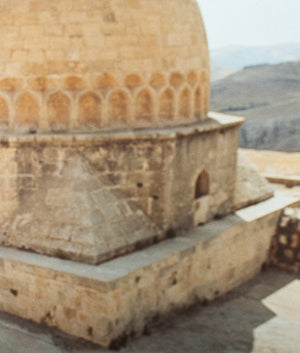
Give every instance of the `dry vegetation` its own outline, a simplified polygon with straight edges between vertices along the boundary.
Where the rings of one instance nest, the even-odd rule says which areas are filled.
[[[241,129],[240,138],[240,143],[242,147],[274,150],[294,152],[300,151],[300,70],[300,62],[294,62],[275,65],[263,65],[248,67],[224,79],[217,81],[212,84],[212,110],[215,110],[237,115],[242,115],[248,119]]]

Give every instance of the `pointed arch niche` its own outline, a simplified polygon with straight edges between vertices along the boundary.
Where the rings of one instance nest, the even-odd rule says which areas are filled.
[[[101,100],[95,93],[91,92],[86,92],[80,97],[79,104],[79,124],[81,125],[96,126],[100,126],[101,118]]]
[[[10,125],[9,124],[9,111],[8,104],[5,98],[1,96],[0,97],[0,125],[1,127]]]
[[[202,95],[201,88],[202,87],[198,86],[197,87],[194,94],[194,107],[195,117],[199,118],[200,119],[202,115],[202,110],[201,112],[202,106],[202,101],[201,99]]]
[[[179,115],[182,117],[186,118],[190,118],[191,116],[191,93],[189,88],[187,87],[185,87],[181,93],[180,97],[179,106]]]
[[[209,109],[209,87],[206,83],[203,87],[203,92],[202,113],[202,117],[203,117],[207,116]]]
[[[38,126],[39,118],[39,106],[38,102],[34,96],[31,93],[27,92],[23,92],[18,98],[16,104],[16,121],[18,126],[24,126],[28,125],[37,127]]]
[[[125,122],[128,120],[129,106],[129,99],[128,95],[125,91],[121,90],[117,90],[113,92],[112,93],[109,98],[109,119],[113,121]]]
[[[71,104],[70,100],[67,95],[66,95],[61,92],[56,92],[49,97],[47,104],[49,124],[52,131],[58,131],[67,129],[69,124]]]
[[[197,199],[198,199],[209,194],[210,186],[210,179],[209,174],[205,169],[201,171],[196,180],[195,187],[195,191],[194,198]]]
[[[154,106],[154,102],[151,94],[148,89],[142,89],[138,94],[136,98],[136,120],[151,121],[153,120],[153,116],[154,114],[153,110]]]
[[[160,119],[168,120],[172,120],[174,118],[175,110],[175,99],[173,91],[169,88],[168,88],[161,94],[160,99],[160,105],[159,112]]]

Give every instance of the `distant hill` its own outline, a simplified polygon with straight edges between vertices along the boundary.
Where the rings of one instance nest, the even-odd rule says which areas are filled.
[[[263,65],[248,67],[221,80],[212,82],[211,109],[231,114],[243,116],[247,118],[246,123],[242,126],[240,136],[240,145],[247,148],[264,149],[295,152],[300,152],[300,61],[273,65]]]
[[[251,47],[247,46],[229,46],[217,49],[211,50],[212,81],[223,78],[227,75],[242,69],[246,66],[251,66],[261,64],[275,64],[285,62],[300,60],[300,43],[289,43],[291,44],[286,44],[271,46],[255,46]]]

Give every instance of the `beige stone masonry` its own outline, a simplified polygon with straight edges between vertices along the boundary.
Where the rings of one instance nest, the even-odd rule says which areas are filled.
[[[1,225],[0,240],[1,245],[32,250],[36,252],[95,264],[155,243],[159,240],[181,234],[185,231],[216,216],[226,215],[234,211],[233,194],[235,186],[236,156],[238,128],[243,119],[230,117],[222,122],[207,118],[205,122],[182,127],[133,131],[70,134],[32,134],[0,136],[0,221]],[[203,174],[208,186],[197,193],[197,184],[202,183]],[[216,153],[216,144],[220,153]]]
[[[133,334],[140,334],[146,325],[157,315],[163,315],[175,308],[181,308],[198,301],[212,300],[251,278],[260,271],[262,266],[267,262],[272,237],[276,231],[276,226],[282,209],[295,203],[298,199],[279,197],[275,197],[269,200],[242,210],[221,220],[212,222],[197,228],[181,237],[168,240],[144,250],[95,266],[57,259],[13,249],[0,248],[0,309],[34,321],[56,327],[65,332],[108,347],[121,337]]]
[[[104,129],[128,129],[155,126],[185,125],[206,119],[209,106],[209,59],[208,48],[204,26],[196,0],[152,0],[136,0],[132,1],[108,0],[83,1],[69,0],[48,2],[44,0],[12,1],[0,0],[0,11],[5,14],[0,26],[0,118],[0,130],[18,132],[96,131]]]

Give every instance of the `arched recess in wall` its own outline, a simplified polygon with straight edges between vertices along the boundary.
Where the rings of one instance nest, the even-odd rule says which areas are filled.
[[[202,101],[201,99],[202,95],[202,91],[200,86],[197,86],[194,93],[194,111],[195,117],[196,117],[200,119],[202,115],[202,110],[201,112],[202,106]]]
[[[9,111],[8,104],[5,98],[1,96],[0,97],[0,125],[1,127],[5,127],[9,125]]]
[[[180,117],[189,118],[191,117],[191,92],[189,88],[187,87],[185,87],[182,91],[180,95],[179,102],[179,113]]]
[[[145,88],[138,93],[136,97],[135,112],[136,110],[136,120],[151,121],[153,120],[154,110],[154,101],[152,96],[148,89]]]
[[[63,88],[70,91],[78,91],[82,90],[86,87],[86,83],[82,77],[71,75],[72,76],[67,76],[64,80],[63,84]]]
[[[50,96],[47,103],[48,115],[48,119],[51,130],[56,131],[63,131],[67,129],[69,125],[71,104],[69,99],[67,95],[66,95],[61,92],[56,92]]]
[[[129,110],[129,97],[127,93],[125,91],[121,90],[117,90],[113,92],[110,94],[109,99],[108,105],[109,107],[108,111],[109,113],[108,120],[113,121],[125,122],[128,120]]]
[[[194,85],[196,84],[198,79],[196,71],[192,71],[188,73],[187,78],[188,83],[193,86]]]
[[[180,73],[179,72],[175,72],[170,75],[170,84],[175,87],[180,85],[184,83],[185,79],[184,81],[184,76]]]
[[[101,89],[105,89],[112,88],[118,86],[118,82],[117,80],[112,74],[108,73],[104,73],[102,74],[96,78],[96,88]]]
[[[196,180],[195,189],[195,196],[194,194],[195,199],[196,199],[200,198],[209,194],[210,184],[210,179],[209,174],[204,168],[198,176]]]
[[[201,83],[207,83],[209,80],[209,72],[205,70],[201,71],[200,75]]]
[[[79,102],[79,110],[78,108],[79,115],[78,120],[80,125],[83,125],[89,127],[99,127],[101,124],[101,100],[95,93],[91,92],[86,92],[80,97]]]
[[[16,104],[16,124],[21,127],[21,126],[38,127],[39,117],[39,105],[37,100],[32,94],[28,92],[23,92],[18,98]]]
[[[209,108],[209,86],[208,84],[204,84],[203,86],[203,90],[202,107],[202,117],[203,117],[207,116]]]
[[[125,78],[124,82],[126,87],[127,86],[129,88],[134,88],[142,85],[143,84],[142,80],[140,76],[136,74],[130,74]]]
[[[154,73],[151,77],[149,82],[152,87],[156,88],[164,86],[167,82],[166,81],[165,75],[161,73]]]
[[[175,96],[173,91],[169,88],[166,88],[162,93],[160,97],[159,108],[159,113],[160,119],[167,120],[171,120],[174,118],[175,110]]]

